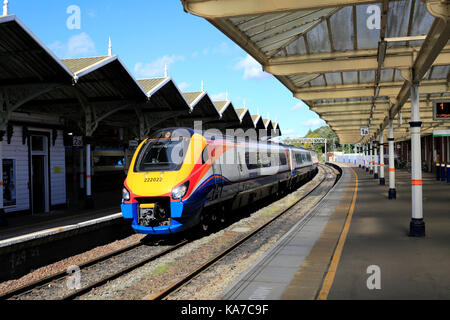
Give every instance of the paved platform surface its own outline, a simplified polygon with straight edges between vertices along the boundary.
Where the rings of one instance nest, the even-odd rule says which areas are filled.
[[[118,205],[114,205],[109,207],[89,210],[83,209],[62,209],[43,215],[29,215],[19,214],[16,216],[10,214],[8,218],[9,226],[0,229],[0,248],[15,244],[50,236],[60,233],[82,228],[122,218],[122,214]]]
[[[302,219],[258,260],[252,267],[227,289],[227,293],[223,298],[226,300],[279,300],[290,284],[300,267],[308,264],[307,258],[312,254],[312,249],[316,246],[318,239],[326,227],[330,220],[334,220],[333,213],[340,203],[349,201],[347,190],[351,178],[349,172],[344,172],[343,176],[335,186],[334,191],[330,193],[320,202]],[[328,259],[322,263],[322,269],[326,269],[328,265]],[[319,287],[321,283],[321,277],[315,285],[315,287]],[[332,245],[327,257],[332,253],[333,246]],[[336,242],[339,231],[334,240],[331,240]]]
[[[408,238],[409,224],[411,217],[411,192],[410,173],[405,170],[397,170],[397,200],[388,200],[388,186],[379,186],[379,182],[363,170],[355,167],[354,171],[358,173],[359,187],[355,210],[335,278],[327,299],[450,299],[450,184],[436,181],[434,174],[423,173],[424,220],[426,224],[426,238]],[[372,265],[379,266],[381,290],[367,288],[367,280],[373,273],[367,274],[367,268]]]
[[[410,172],[403,170],[397,170],[397,200],[388,200],[388,177],[384,187],[366,171],[355,166],[342,164],[343,176],[333,192],[326,197],[315,209],[312,218],[295,226],[229,288],[225,299],[261,300],[276,299],[298,300],[317,299],[383,299],[400,300],[423,299],[450,299],[450,184],[437,181],[434,174],[423,173],[424,219],[426,226],[426,238],[412,238],[408,236],[411,217],[411,184]],[[368,284],[376,284],[374,272],[372,268],[379,270],[379,289],[369,289]]]

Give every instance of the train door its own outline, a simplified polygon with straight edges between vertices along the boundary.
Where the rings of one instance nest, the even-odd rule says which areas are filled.
[[[242,182],[244,181],[246,176],[246,172],[244,172],[244,169],[246,169],[245,156],[245,151],[243,148],[239,147],[237,149],[237,153],[238,169],[239,175],[238,182],[239,180],[238,187],[238,193],[240,193],[244,191],[244,186],[246,185]]]
[[[221,164],[219,160],[219,157],[216,157],[215,152],[215,148],[214,146],[211,152],[212,158],[211,156],[212,162],[212,166],[214,178],[215,186],[213,196],[213,200],[220,198],[222,191],[222,186],[223,182]]]

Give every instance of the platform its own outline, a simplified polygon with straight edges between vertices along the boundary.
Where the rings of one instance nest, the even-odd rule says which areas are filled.
[[[410,173],[405,170],[397,170],[397,200],[388,200],[388,189],[363,169],[342,165],[343,176],[334,189],[323,201],[314,208],[310,219],[300,227],[302,222],[295,226],[228,289],[224,299],[287,300],[316,299],[450,299],[450,217],[447,203],[450,192],[450,185],[436,180],[434,175],[424,173],[424,220],[426,224],[426,238],[412,238],[408,236],[411,213],[411,194]],[[367,283],[373,284],[374,274],[370,266],[379,266],[380,289],[369,289]]]

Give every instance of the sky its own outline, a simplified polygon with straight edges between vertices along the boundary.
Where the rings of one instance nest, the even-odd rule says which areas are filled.
[[[129,1],[109,0],[86,1],[46,0],[33,1],[27,0],[9,0],[9,13],[14,14],[60,59],[108,55],[108,38],[111,37],[113,55],[117,55],[136,79],[162,77],[164,73],[164,66],[167,65],[169,75],[183,92],[200,91],[203,80],[205,90],[214,101],[224,100],[227,93],[235,108],[248,107],[252,114],[259,114],[266,118],[279,122],[284,137],[302,137],[311,129],[313,130],[325,124],[319,117],[270,74],[263,72],[260,64],[206,20],[185,12],[180,0],[133,0]]]

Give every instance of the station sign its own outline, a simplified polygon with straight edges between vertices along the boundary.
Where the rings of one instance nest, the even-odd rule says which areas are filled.
[[[129,147],[138,147],[139,144],[137,140],[129,140]]]
[[[434,103],[434,108],[433,112],[434,120],[450,120],[450,101],[439,101]]]
[[[361,127],[360,132],[361,132],[361,136],[369,136],[370,132],[369,127]]]
[[[450,135],[450,130],[446,129],[435,129],[437,130],[433,130],[433,137],[449,137]]]
[[[73,136],[73,144],[71,144],[75,147],[82,147],[83,145],[83,137],[81,136]]]

